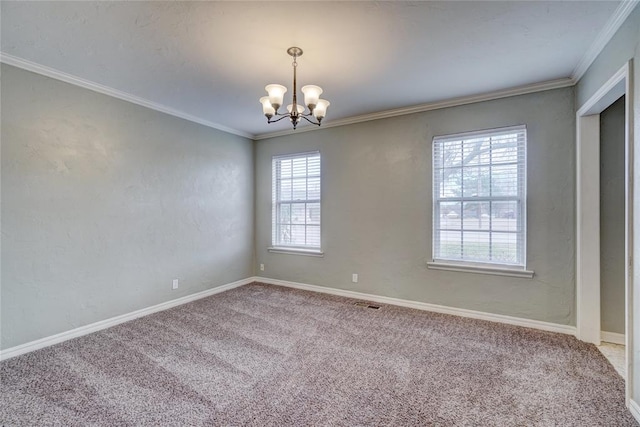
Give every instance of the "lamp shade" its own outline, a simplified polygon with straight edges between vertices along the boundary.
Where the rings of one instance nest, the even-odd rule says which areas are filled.
[[[328,101],[323,99],[319,99],[317,104],[313,112],[313,116],[314,115],[316,119],[321,119],[325,117],[326,115],[326,111],[331,102]]]
[[[268,93],[269,101],[273,108],[277,110],[281,106],[283,102],[284,95],[287,91],[287,88],[285,86],[277,84],[270,84],[265,87],[265,89]]]
[[[297,111],[300,115],[301,114],[304,112],[305,108],[304,106],[298,104],[296,105],[297,109]],[[288,112],[291,113],[294,105],[290,104],[286,106]]]
[[[259,101],[262,104],[263,108],[263,113],[267,116],[272,116],[275,114],[275,110],[271,104],[268,96],[264,96],[266,97],[261,97]]]
[[[311,85],[307,85],[302,87],[301,91],[302,91],[304,95],[305,105],[308,107],[317,105],[319,98],[323,91],[319,86]]]

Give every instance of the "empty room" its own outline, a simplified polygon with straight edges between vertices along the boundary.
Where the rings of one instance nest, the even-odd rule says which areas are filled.
[[[637,1],[420,1],[416,2],[10,1],[0,1],[0,426],[640,426],[640,314],[640,192],[640,147],[640,8]]]

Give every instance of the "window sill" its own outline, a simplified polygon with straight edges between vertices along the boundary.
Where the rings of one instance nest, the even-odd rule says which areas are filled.
[[[311,256],[316,257],[323,257],[324,253],[322,250],[318,249],[289,248],[287,247],[267,247],[268,251],[272,253],[295,255]]]
[[[461,272],[483,274],[514,277],[531,279],[534,275],[534,271],[524,269],[517,267],[512,268],[504,266],[490,266],[456,263],[450,263],[438,261],[434,261],[426,263],[429,269]]]

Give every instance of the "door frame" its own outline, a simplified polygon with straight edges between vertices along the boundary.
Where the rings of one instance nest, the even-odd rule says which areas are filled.
[[[632,70],[633,64],[630,60],[600,87],[593,96],[580,107],[576,114],[576,276],[576,334],[578,339],[598,345],[601,343],[600,252],[600,113],[623,95],[625,95],[625,275],[625,358],[627,371],[625,384],[626,402],[628,406],[632,390],[633,307],[633,163],[634,159],[633,142],[633,101]]]

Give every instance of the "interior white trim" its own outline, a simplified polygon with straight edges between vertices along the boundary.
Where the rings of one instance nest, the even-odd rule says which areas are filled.
[[[558,324],[535,320],[519,318],[510,316],[489,313],[466,309],[445,306],[396,298],[382,296],[339,289],[262,277],[256,277],[255,280],[259,282],[292,288],[311,291],[387,304],[411,308],[420,310],[453,315],[524,327],[553,332],[566,334],[575,335],[576,329],[574,326]]]
[[[531,279],[534,275],[534,271],[528,270],[521,268],[510,268],[498,266],[483,266],[470,264],[436,261],[429,261],[427,264],[427,268],[437,270],[461,272],[482,274],[526,278]]]
[[[626,344],[625,335],[625,334],[610,332],[605,331],[601,331],[601,341],[614,344],[624,345]]]
[[[559,333],[576,335],[576,328],[571,326],[478,311],[452,307],[363,293],[307,284],[254,276],[210,289],[121,315],[30,342],[0,351],[0,361],[8,359],[108,328],[141,317],[200,299],[255,282],[260,282],[280,286],[359,299],[422,310],[471,318]]]
[[[508,89],[489,92],[481,94],[455,98],[384,111],[323,122],[322,127],[314,126],[306,126],[300,127],[296,130],[290,129],[282,131],[272,132],[255,135],[254,140],[259,140],[298,133],[312,131],[381,119],[428,111],[470,104],[543,91],[573,86],[576,81],[568,77],[554,80],[531,84]]]
[[[625,94],[625,90],[624,85],[620,86],[620,82],[625,80],[625,79],[629,73],[629,63],[627,63],[622,67],[603,84],[577,111],[577,115],[582,116],[598,114],[619,97]],[[598,101],[605,98],[609,101],[603,104]],[[610,92],[614,92],[616,95],[608,98],[607,96]]]
[[[612,15],[583,56],[571,75],[572,79],[577,82],[585,73],[600,53],[622,25],[629,15],[638,4],[638,0],[623,0],[616,9]]]
[[[577,337],[581,340],[599,345],[601,340],[600,258],[600,182],[599,177],[600,131],[600,113],[621,96],[625,95],[625,277],[625,354],[627,369],[627,380],[625,384],[625,400],[628,405],[635,388],[633,371],[637,362],[634,358],[634,314],[633,310],[634,290],[632,271],[634,261],[633,248],[634,165],[633,106],[633,63],[631,59],[599,88],[576,112],[576,320]]]
[[[640,405],[636,402],[634,400],[630,400],[629,403],[629,410],[630,412],[636,420],[640,423]]]
[[[250,133],[235,129],[200,118],[119,90],[68,74],[46,66],[5,53],[0,52],[0,62],[84,88],[123,100],[190,121],[219,130],[254,140],[258,140],[297,133],[319,130],[321,128],[314,126],[304,126],[295,130],[288,130],[254,135]],[[434,102],[335,120],[330,120],[324,123],[322,128],[328,128],[392,117],[486,101],[571,86],[575,85],[575,80],[568,78],[553,80],[475,95]]]
[[[577,335],[579,339],[596,345],[600,345],[600,235],[593,230],[600,230],[600,206],[599,202],[600,180],[599,166],[593,170],[592,165],[599,165],[599,139],[600,119],[599,115],[581,116],[578,112],[577,122],[576,167],[576,202],[577,206],[576,219],[576,315]]]
[[[119,90],[84,79],[72,75],[43,65],[5,53],[0,52],[0,61],[7,64],[85,88],[193,122],[229,133],[255,140],[259,140],[298,133],[311,131],[404,115],[469,104],[571,86],[579,80],[640,1],[636,0],[623,0],[607,22],[572,73],[571,77],[536,83],[503,90],[433,102],[406,107],[328,121],[324,123],[322,127],[308,126],[301,127],[295,131],[291,129],[282,131],[264,133],[256,135],[209,121]]]
[[[317,257],[323,257],[325,253],[321,250],[315,250],[298,248],[276,247],[267,247],[268,252],[273,253],[293,255],[299,255]]]
[[[209,121],[152,101],[97,83],[45,66],[8,54],[0,52],[0,62],[74,85],[151,109],[196,123],[232,134],[252,139],[255,138],[253,134],[242,131]]]
[[[5,360],[30,352],[95,332],[141,317],[200,299],[235,288],[242,286],[255,281],[255,278],[251,277],[210,289],[145,308],[121,315],[90,324],[57,334],[0,351],[0,360]]]

